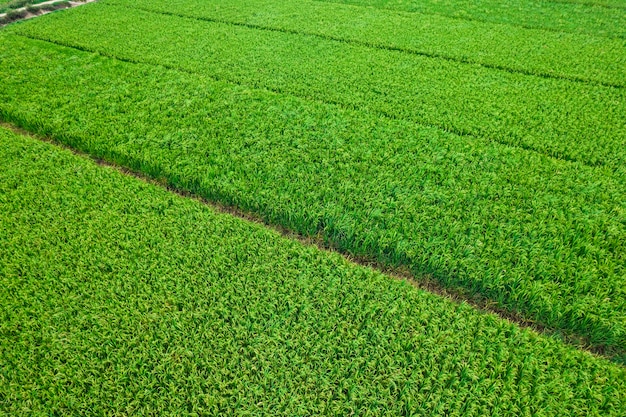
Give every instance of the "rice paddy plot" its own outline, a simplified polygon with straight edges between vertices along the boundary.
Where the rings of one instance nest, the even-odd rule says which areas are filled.
[[[163,180],[172,186],[261,216],[265,220],[306,236],[317,236],[344,252],[410,268],[418,278],[426,273],[445,285],[493,300],[497,306],[519,312],[528,318],[619,351],[626,345],[624,247],[626,240],[623,179],[610,169],[561,160],[480,137],[463,136],[366,111],[224,81],[217,81],[211,71],[189,71],[173,65],[130,62],[133,58],[89,52],[6,32],[0,34],[0,72],[4,81],[0,96],[0,117],[89,153]],[[15,31],[46,31],[56,36],[70,29],[66,20],[41,18],[36,25],[18,24]],[[86,34],[86,41],[95,47],[113,48],[105,36],[98,40]],[[104,9],[85,5],[84,10],[100,14]],[[61,22],[58,30],[53,32],[53,22]],[[173,29],[161,28],[164,37]]]
[[[197,201],[177,195],[47,143],[0,129],[0,414],[19,416],[96,414],[101,415],[346,415],[549,416],[622,416],[626,411],[626,371],[621,367],[469,307],[417,289],[406,283],[345,261],[342,257],[285,238],[265,227],[222,214]]]
[[[626,87],[626,45],[622,39],[612,39],[586,34],[569,34],[521,27],[507,24],[497,24],[457,19],[439,15],[408,13],[376,8],[311,1],[239,0],[230,1],[208,0],[200,3],[195,0],[164,1],[160,0],[104,0],[104,4],[124,5],[129,8],[268,30],[315,36],[382,49],[401,51],[405,53],[429,56],[460,62],[472,63],[507,71],[548,77],[590,82],[612,86]]]
[[[494,23],[502,23],[559,32],[584,33],[609,37],[626,38],[626,9],[624,2],[617,0],[580,1],[502,0],[320,0],[335,3],[341,3],[411,12],[443,15],[466,20],[473,20]],[[615,7],[605,7],[609,5]]]
[[[626,178],[626,89],[544,78],[433,58],[413,55],[313,37],[195,20],[98,4],[12,27],[6,31],[127,61],[159,65],[221,80],[322,102],[375,113],[391,118],[433,126],[460,135],[474,135],[561,159],[608,167]]]

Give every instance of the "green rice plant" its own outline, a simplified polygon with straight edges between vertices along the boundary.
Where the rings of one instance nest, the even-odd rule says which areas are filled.
[[[541,30],[527,29],[516,26],[464,20],[437,15],[409,13],[312,1],[235,0],[226,3],[222,0],[179,0],[175,2],[160,0],[106,0],[104,4],[124,5],[130,8],[278,31],[309,35],[385,49],[481,65],[503,70],[547,77],[593,82],[613,86],[626,87],[626,45],[622,39],[613,39],[583,34],[567,34]]]
[[[611,7],[619,9],[626,9],[626,3],[622,0],[550,0],[556,3],[570,3],[583,4],[588,6],[592,6]]]
[[[619,8],[626,9],[626,1],[622,0],[550,0],[551,2],[558,3],[568,3],[581,4],[589,6],[597,6],[615,8]]]
[[[106,160],[113,161],[163,181],[173,187],[260,215],[264,220],[306,236],[316,236],[345,253],[374,259],[385,264],[407,266],[418,277],[427,274],[445,285],[491,299],[497,306],[515,311],[542,324],[587,338],[590,343],[620,350],[626,345],[626,259],[626,197],[623,179],[609,169],[560,160],[479,137],[456,135],[442,130],[355,109],[215,80],[212,74],[116,59],[4,32],[0,36],[0,72],[4,81],[0,94],[0,117]]]
[[[407,283],[349,263],[337,256],[283,237],[265,227],[222,214],[193,199],[184,198],[57,147],[0,129],[0,381],[0,413],[13,416],[76,415],[333,415],[396,416],[400,415],[459,416],[623,416],[626,411],[626,370],[618,366],[469,307],[417,289]]]
[[[609,167],[623,177],[626,165],[626,90],[506,72],[496,69],[350,44],[313,37],[196,20],[96,4],[87,8],[77,8],[69,12],[12,27],[10,32],[124,60],[162,66],[199,75],[208,74],[216,79],[350,108],[369,111],[388,117],[435,127],[463,136],[472,135],[544,154],[556,158]]]
[[[584,33],[609,37],[626,38],[626,9],[621,7],[615,8],[608,8],[603,5],[581,4],[575,4],[580,2],[565,2],[534,0],[315,0],[336,3],[340,3],[430,14],[435,14],[463,19],[494,23],[501,23],[553,31],[576,33]],[[622,5],[624,2],[612,1],[603,2],[602,0],[597,3]]]
[[[41,1],[37,1],[31,2],[27,0],[21,0],[18,2],[12,2],[7,5],[7,12],[4,16],[0,16],[0,25],[4,25],[26,18],[29,14],[36,15],[40,14],[40,12],[50,12],[71,7],[70,2],[68,1],[62,1],[54,3],[41,5]],[[0,11],[2,7],[0,6]]]

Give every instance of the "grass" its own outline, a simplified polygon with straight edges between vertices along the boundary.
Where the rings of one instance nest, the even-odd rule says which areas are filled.
[[[318,236],[343,251],[394,265],[406,265],[418,276],[428,273],[445,285],[490,298],[498,305],[555,328],[588,338],[591,343],[620,350],[626,343],[625,268],[625,201],[623,179],[605,168],[564,161],[478,137],[462,136],[362,111],[214,80],[211,76],[139,63],[131,63],[3,32],[0,44],[0,71],[5,81],[0,93],[0,117],[94,155],[121,164],[214,201],[256,213],[268,221],[307,236]],[[40,19],[41,28],[58,19]],[[23,33],[30,27],[23,23],[16,26]],[[100,10],[86,5],[85,10]]]
[[[468,0],[464,1],[456,0],[316,0],[358,5],[429,14],[435,14],[469,20],[493,23],[501,23],[524,27],[541,29],[560,32],[583,33],[599,36],[622,38],[626,38],[626,12],[623,1],[615,0],[582,1],[502,0]],[[618,7],[604,7],[608,5]]]
[[[468,62],[499,69],[548,77],[595,82],[602,84],[626,87],[626,46],[623,40],[580,34],[565,34],[542,30],[527,29],[516,26],[469,21],[437,15],[405,13],[382,9],[358,7],[313,1],[279,2],[272,0],[232,1],[209,0],[201,2],[190,0],[165,1],[161,0],[105,0],[105,4],[125,5],[131,8],[266,29],[312,35],[384,49],[399,50],[409,53],[444,58],[455,61]]]
[[[59,1],[54,3],[42,5],[36,2],[34,3],[26,3],[28,4],[25,9],[17,8],[8,9],[7,12],[4,16],[0,17],[0,25],[5,25],[26,18],[30,14],[38,15],[42,12],[50,12],[71,7],[69,1]],[[15,3],[18,4],[23,5],[23,3]]]
[[[0,0],[0,14],[7,13],[17,9],[24,8],[29,6],[33,6],[48,0]]]
[[[15,11],[10,11],[5,15],[1,17],[0,18],[0,24],[4,25],[24,18],[28,15],[28,11],[24,10],[13,10]]]
[[[623,0],[551,0],[555,2],[570,3],[582,4],[590,6],[601,6],[613,8],[617,8],[626,9],[626,2]]]
[[[545,154],[552,157],[608,167],[626,178],[626,89],[576,83],[559,79],[548,79],[473,65],[306,36],[182,18],[97,4],[36,21],[14,26],[8,31],[130,61],[161,65],[200,75],[208,74],[217,79],[372,112],[388,117],[437,127],[461,135],[473,135]]]
[[[622,416],[626,411],[625,369],[461,304],[454,303],[363,267],[352,265],[338,256],[289,240],[266,228],[217,212],[197,201],[174,194],[49,144],[0,129],[0,308],[0,414],[16,416],[99,414],[104,415],[352,415],[546,415]]]

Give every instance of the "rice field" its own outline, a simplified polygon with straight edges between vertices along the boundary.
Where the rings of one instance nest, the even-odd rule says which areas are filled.
[[[258,225],[218,213],[198,201],[182,197],[46,143],[0,130],[0,193],[3,210],[0,217],[1,275],[0,409],[8,415],[65,415],[69,414],[130,415],[261,415],[491,415],[622,415],[625,410],[626,374],[624,368],[462,304],[457,304],[315,248],[305,246]]]
[[[149,415],[623,415],[626,410],[626,55],[626,1],[452,1],[103,0],[0,28],[0,120],[52,142],[0,130],[0,263],[2,331],[0,362],[0,411],[12,415],[116,414]],[[406,270],[414,282],[432,282],[456,295],[454,301],[384,274],[388,268]],[[265,226],[216,212],[211,203],[259,219]],[[280,236],[265,225],[274,226],[301,239]],[[381,271],[349,262],[345,258],[378,265]],[[118,166],[118,170],[95,164],[91,157]],[[520,318],[533,331],[505,317]],[[333,252],[302,243],[311,240]],[[128,175],[129,170],[155,183]]]

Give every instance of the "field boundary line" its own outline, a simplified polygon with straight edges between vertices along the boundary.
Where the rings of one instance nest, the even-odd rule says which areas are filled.
[[[181,197],[192,199],[222,214],[227,214],[245,221],[257,224],[269,229],[288,239],[296,241],[306,246],[314,247],[321,251],[340,256],[351,265],[368,268],[395,280],[402,281],[420,290],[445,298],[456,305],[467,304],[481,313],[493,315],[500,319],[524,329],[533,331],[537,334],[552,338],[594,356],[608,360],[617,365],[626,367],[619,359],[626,351],[617,348],[590,344],[586,338],[571,332],[546,326],[539,322],[526,317],[522,313],[500,307],[497,303],[479,294],[472,294],[461,287],[445,286],[426,274],[418,276],[405,266],[389,266],[368,256],[354,255],[339,249],[324,241],[322,236],[307,237],[278,224],[270,222],[253,212],[205,198],[195,193],[176,187],[165,177],[157,178],[115,162],[95,156],[86,151],[68,145],[50,136],[43,136],[25,129],[14,123],[6,121],[0,114],[0,126],[20,135],[24,135],[69,151],[78,156],[88,159],[101,166],[106,167],[149,184],[155,185]]]
[[[251,29],[282,33],[292,35],[312,37],[352,45],[385,51],[396,52],[433,59],[438,59],[477,67],[486,68],[509,73],[540,78],[595,85],[611,88],[622,89],[626,88],[626,84],[622,84],[588,79],[580,77],[553,74],[513,68],[507,66],[485,63],[443,54],[425,52],[414,49],[402,47],[396,47],[377,43],[320,34],[253,24],[243,23],[226,20],[207,17],[185,15],[174,12],[159,11],[143,7],[133,7],[113,2],[102,3],[102,5],[143,11],[149,13],[186,19],[243,27]]]
[[[320,104],[334,106],[351,111],[356,111],[373,115],[390,120],[413,124],[426,128],[434,129],[461,137],[469,137],[483,140],[506,147],[533,153],[559,162],[581,165],[593,169],[603,169],[605,175],[612,175],[617,169],[602,163],[595,164],[563,155],[554,155],[544,152],[522,143],[516,144],[506,142],[484,135],[479,135],[460,129],[410,120],[379,110],[364,109],[345,103],[328,100],[323,100],[313,97],[259,85],[242,83],[208,74],[190,70],[171,65],[138,60],[121,57],[80,46],[72,45],[53,40],[20,33],[13,33],[12,35],[47,43],[96,55],[105,58],[137,65],[144,65],[206,78],[219,82],[237,86],[243,86],[283,96],[292,97],[306,101]]]

